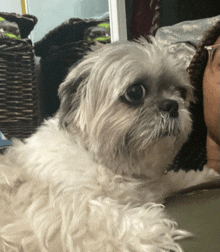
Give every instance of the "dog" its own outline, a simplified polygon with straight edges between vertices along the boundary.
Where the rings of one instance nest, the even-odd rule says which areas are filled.
[[[175,157],[190,133],[192,124],[189,109],[190,103],[194,101],[193,90],[186,73],[174,59],[170,58],[165,48],[160,46],[154,38],[147,40],[142,38],[135,42],[115,43],[106,45],[88,54],[84,59],[71,69],[58,91],[61,102],[59,110],[55,116],[46,120],[33,135],[23,141],[13,139],[13,144],[4,155],[0,156],[0,200],[1,204],[0,215],[0,251],[22,251],[35,252],[39,251],[92,252],[124,252],[183,251],[177,241],[191,234],[187,231],[179,229],[175,221],[166,215],[163,204],[166,197],[188,186],[213,179],[214,175],[208,169],[202,179],[195,176],[191,179],[185,179],[169,169]]]

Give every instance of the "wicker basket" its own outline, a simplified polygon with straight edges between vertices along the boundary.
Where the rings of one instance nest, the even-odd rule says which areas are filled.
[[[1,38],[0,41],[0,131],[9,139],[16,137],[17,138],[23,139],[29,136],[34,132],[36,128],[41,122],[39,102],[39,97],[38,95],[39,91],[36,83],[35,72],[35,64],[34,51],[32,46],[28,40],[20,40],[5,38]]]

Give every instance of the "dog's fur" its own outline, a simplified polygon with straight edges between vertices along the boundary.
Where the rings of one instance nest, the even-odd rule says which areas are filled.
[[[167,195],[202,181],[197,174],[191,181],[188,175],[177,180],[179,174],[172,172],[166,172],[191,130],[191,121],[188,108],[193,99],[193,91],[186,74],[167,54],[165,48],[161,48],[153,38],[150,44],[142,38],[138,43],[132,42],[106,45],[102,48],[88,55],[85,59],[72,69],[59,89],[61,105],[55,117],[46,121],[34,135],[24,141],[14,140],[13,145],[4,156],[0,156],[0,216],[0,251],[34,251],[101,252],[147,252],[182,251],[176,240],[188,236],[188,232],[177,229],[176,223],[167,217],[161,204]],[[174,113],[165,105],[164,100],[173,101],[177,106]],[[214,175],[207,170],[205,180],[210,180]]]

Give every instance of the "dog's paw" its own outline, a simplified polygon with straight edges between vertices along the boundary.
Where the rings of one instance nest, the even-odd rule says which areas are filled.
[[[85,238],[84,246],[88,246],[85,251],[99,252],[107,251],[116,252],[120,252],[124,251],[131,252],[154,252],[156,251],[161,252],[168,251],[179,252],[183,251],[177,242],[179,240],[191,236],[189,232],[178,229],[176,223],[168,218],[167,217],[164,210],[164,206],[160,204],[148,203],[141,207],[123,206],[117,205],[117,203],[107,199],[99,199],[90,202],[90,216],[87,225],[87,231],[83,233],[81,239]],[[83,251],[83,249],[78,251]]]

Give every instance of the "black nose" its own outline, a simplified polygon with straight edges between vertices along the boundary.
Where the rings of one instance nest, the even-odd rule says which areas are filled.
[[[158,106],[158,108],[162,111],[169,112],[170,116],[174,118],[178,117],[178,110],[179,106],[177,101],[169,99],[166,99],[162,101]]]

